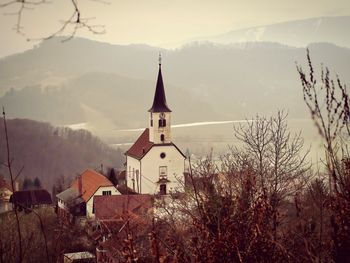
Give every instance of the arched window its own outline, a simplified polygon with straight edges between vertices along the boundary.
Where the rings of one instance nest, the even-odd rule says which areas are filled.
[[[162,122],[163,127],[166,127],[166,119],[163,119],[163,124]]]
[[[159,127],[162,127],[162,119],[159,119],[158,124]]]
[[[163,143],[165,139],[164,137],[164,134],[161,134],[160,139]]]

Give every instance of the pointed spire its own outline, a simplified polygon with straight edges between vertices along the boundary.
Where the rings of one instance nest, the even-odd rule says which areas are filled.
[[[157,81],[153,104],[151,108],[150,107],[149,112],[171,112],[171,111],[168,106],[166,100],[165,92],[163,82],[161,68],[161,55],[159,52],[159,68]]]

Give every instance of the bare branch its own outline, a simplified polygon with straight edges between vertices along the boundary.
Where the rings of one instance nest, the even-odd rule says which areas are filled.
[[[27,38],[28,41],[46,40],[62,35],[67,35],[63,42],[67,41],[76,36],[77,32],[81,30],[85,29],[93,34],[105,34],[105,28],[103,25],[93,24],[89,23],[95,18],[86,18],[82,17],[81,10],[78,4],[78,0],[68,0],[71,2],[73,11],[71,15],[67,19],[62,21],[62,26],[58,28],[55,32],[45,37],[39,38]],[[14,6],[18,9],[14,12],[10,13],[5,13],[5,15],[12,15],[17,17],[16,24],[14,25],[14,29],[18,34],[25,35],[23,28],[23,23],[22,19],[23,15],[26,10],[33,10],[37,6],[44,4],[51,3],[47,0],[14,0],[0,4],[0,8],[6,8],[10,6]],[[103,4],[108,4],[108,2],[100,0],[93,0],[96,2]],[[71,30],[71,33],[66,31]]]

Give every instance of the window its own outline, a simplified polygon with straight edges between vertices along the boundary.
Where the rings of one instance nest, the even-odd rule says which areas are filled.
[[[150,122],[150,126],[153,127],[153,119],[151,119]]]
[[[166,195],[166,184],[161,184],[160,187],[160,195]]]
[[[159,119],[158,124],[159,127],[166,127],[166,119]]]
[[[160,139],[163,143],[165,139],[164,134],[161,134]]]
[[[164,159],[166,156],[166,155],[163,151],[160,155],[160,158]]]
[[[164,113],[160,113],[158,122],[158,126],[161,127],[166,127],[166,122],[165,115]]]
[[[106,196],[111,195],[111,191],[102,191],[102,195]]]
[[[159,169],[159,174],[160,178],[166,178],[167,176],[167,166],[160,166]]]

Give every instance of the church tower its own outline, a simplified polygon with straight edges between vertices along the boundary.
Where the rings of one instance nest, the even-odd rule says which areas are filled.
[[[164,87],[162,76],[161,65],[161,57],[159,54],[159,68],[157,81],[155,93],[152,107],[149,110],[150,114],[149,127],[149,141],[155,144],[162,144],[171,143],[171,111],[167,105]]]
[[[148,128],[146,128],[126,153],[126,164],[127,186],[137,193],[148,194],[166,195],[172,193],[183,191],[185,161],[186,157],[176,145],[172,142],[171,133],[171,111],[167,105],[161,69],[161,58],[159,55],[159,68],[155,92],[152,107],[148,110],[150,114]]]

